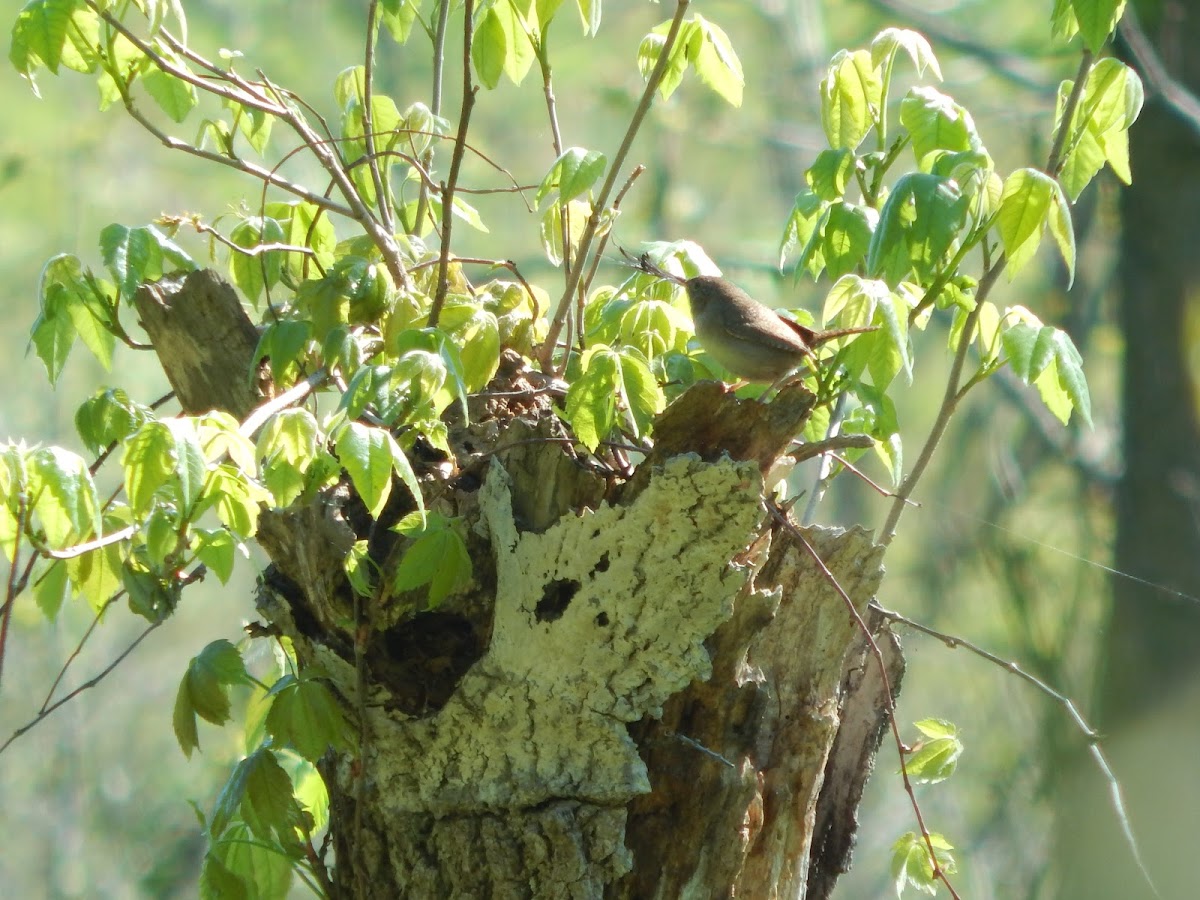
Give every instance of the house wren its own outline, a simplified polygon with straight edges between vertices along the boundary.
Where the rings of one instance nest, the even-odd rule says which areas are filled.
[[[841,336],[877,330],[878,325],[822,331],[811,329],[784,317],[750,297],[746,292],[723,278],[712,276],[698,276],[685,279],[667,272],[651,263],[647,255],[643,254],[636,261],[637,269],[683,286],[687,292],[696,334],[704,348],[718,362],[736,376],[754,382],[777,383],[806,362],[815,362],[814,349],[827,341]]]

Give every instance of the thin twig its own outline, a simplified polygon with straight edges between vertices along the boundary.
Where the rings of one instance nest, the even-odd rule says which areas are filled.
[[[45,697],[39,709],[39,713],[46,712],[59,686],[73,663],[80,655],[85,645],[95,631],[108,609],[126,593],[123,588],[99,606],[92,621],[69,656],[64,662],[47,692]]]
[[[443,93],[445,42],[448,23],[450,0],[438,0],[438,18],[433,39],[433,78],[431,102],[431,114],[435,117],[441,116],[443,101]],[[419,233],[428,209],[428,189],[423,181],[418,197],[416,219],[410,226]],[[424,168],[428,168],[432,161],[433,152],[431,147],[424,152]]]
[[[581,293],[586,296],[594,282],[601,261],[611,235],[611,231],[607,231],[601,238],[586,277],[581,288]],[[619,211],[624,198],[635,182],[646,170],[645,165],[639,164],[633,168],[622,187],[618,192],[612,204],[611,208],[615,214]]]
[[[0,613],[0,681],[2,681],[3,665],[5,660],[7,640],[16,598],[19,594],[18,585],[19,558],[20,548],[27,522],[27,499],[23,492],[18,496],[18,508],[13,539],[13,545],[4,606]],[[32,555],[26,567],[27,574],[32,563]]]
[[[373,126],[373,83],[374,55],[377,33],[378,0],[370,0],[368,9],[367,36],[364,55],[364,69],[363,106],[362,117],[367,161],[376,193],[377,204],[384,228],[389,232],[394,232],[394,223],[384,174],[380,169],[375,149]]]
[[[355,214],[350,208],[308,189],[256,164],[236,157],[209,151],[167,134],[156,126],[139,111],[130,98],[126,99],[126,92],[121,89],[127,112],[132,118],[168,149],[180,151],[207,161],[231,168],[279,188],[319,207],[354,220]]]
[[[879,605],[876,601],[871,601],[871,609],[888,620],[902,624],[941,642],[950,649],[963,648],[1008,672],[1019,677],[1062,706],[1085,738],[1089,752],[1109,786],[1110,799],[1120,827],[1135,862],[1146,882],[1156,896],[1160,896],[1141,854],[1124,801],[1122,788],[1100,745],[1100,733],[1088,723],[1071,699],[1024,669],[1014,661],[1006,660],[962,637],[945,633]]]
[[[471,70],[471,47],[474,30],[474,0],[464,0],[463,91],[459,127],[452,154],[448,177],[441,189],[442,217],[440,260],[436,293],[432,302],[427,324],[431,328],[436,327],[448,290],[454,195],[463,159],[470,118],[478,90],[472,83]]]
[[[123,651],[110,663],[96,675],[42,711],[30,721],[16,730],[0,747],[0,755],[16,740],[71,700],[98,684],[132,653],[135,648],[152,632],[163,623],[157,622],[150,625]]]
[[[40,551],[47,557],[59,560],[66,560],[76,558],[85,554],[131,538],[136,533],[138,525],[131,525],[110,534],[98,537],[90,541],[60,550],[45,548]]]
[[[363,227],[378,248],[395,282],[407,286],[408,280],[399,246],[394,237],[373,214],[356,188],[337,154],[331,152],[325,142],[306,121],[296,106],[284,101],[288,94],[274,85],[260,69],[257,73],[262,80],[262,87],[248,81],[232,69],[223,69],[205,60],[163,28],[158,33],[174,52],[203,66],[232,88],[199,77],[183,67],[177,66],[132,32],[112,14],[99,8],[94,0],[86,0],[89,6],[111,26],[141,50],[160,70],[200,89],[236,104],[247,106],[277,117],[292,129],[334,181],[351,211],[349,216]]]
[[[527,36],[534,48],[538,60],[543,82],[543,93],[551,132],[552,144],[555,160],[561,158],[564,150],[552,79],[552,71],[545,42],[546,30],[541,40],[535,40],[535,36],[526,31]],[[568,204],[560,202],[560,239],[563,247],[562,264],[564,279],[569,282],[573,261],[570,257],[570,219],[568,213]]]

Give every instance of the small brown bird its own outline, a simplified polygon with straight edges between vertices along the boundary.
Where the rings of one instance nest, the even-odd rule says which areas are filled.
[[[750,297],[747,293],[727,280],[713,276],[698,276],[685,279],[667,272],[651,263],[647,254],[642,254],[633,264],[638,270],[682,285],[687,291],[696,333],[701,343],[710,355],[733,374],[753,382],[778,383],[806,362],[815,362],[814,349],[833,338],[877,330],[878,325],[821,331],[809,328],[784,317]]]

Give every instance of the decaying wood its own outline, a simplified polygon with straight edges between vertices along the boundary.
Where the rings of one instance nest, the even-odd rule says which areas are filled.
[[[405,546],[387,527],[412,507],[402,488],[374,525],[345,480],[324,496],[289,509],[263,511],[259,538],[274,563],[263,579],[258,608],[274,629],[291,637],[303,665],[320,665],[356,723],[364,707],[366,741],[358,755],[326,756],[338,888],[346,897],[801,897],[824,897],[849,857],[858,802],[879,741],[882,706],[861,639],[843,601],[789,534],[768,529],[762,506],[763,474],[802,427],[814,400],[801,390],[786,391],[769,404],[738,400],[716,385],[698,384],[675,401],[655,426],[656,447],[628,481],[571,445],[549,398],[509,358],[493,386],[471,402],[470,422],[452,422],[453,459],[417,464],[428,506],[467,522],[474,582],[433,611],[424,611],[419,593],[365,608],[364,680],[356,671],[354,604],[341,564],[353,541],[370,539],[376,563],[393,566]],[[811,528],[804,532],[861,611],[879,584],[881,551],[864,532]],[[183,361],[164,353],[163,365],[187,385],[188,409],[209,409],[232,379],[248,386],[249,357],[239,378],[201,380],[179,368],[205,365],[201,349]],[[244,414],[248,398],[220,397]],[[161,328],[177,332],[180,319],[164,315]]]
[[[262,394],[250,376],[258,335],[232,287],[212,270],[201,269],[180,277],[165,278],[140,288],[133,299],[142,325],[149,336],[184,413],[199,414],[215,409],[228,411],[241,421],[262,399]]]

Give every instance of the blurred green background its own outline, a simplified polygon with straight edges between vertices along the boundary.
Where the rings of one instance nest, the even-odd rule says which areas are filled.
[[[1081,270],[1070,293],[1050,251],[993,297],[999,305],[1024,304],[1047,321],[1068,326],[1085,354],[1096,428],[1082,433],[1047,424],[1026,392],[998,382],[985,385],[964,405],[889,554],[882,604],[1014,659],[1074,699],[1091,721],[1103,711],[1110,583],[1115,525],[1114,491],[1120,472],[1122,330],[1117,310],[1119,186],[1107,175],[1087,191],[1077,210]],[[732,109],[689,76],[668,103],[656,103],[629,160],[649,167],[624,205],[614,236],[619,245],[685,238],[700,242],[730,277],[768,304],[817,310],[826,286],[777,274],[779,235],[807,166],[823,145],[816,88],[829,57],[840,47],[863,47],[886,24],[922,29],[941,61],[948,91],[971,111],[1001,173],[1046,159],[1057,84],[1074,72],[1079,56],[1049,41],[1050,0],[902,4],[842,0],[712,1],[691,6],[727,31],[746,69],[745,104]],[[171,732],[172,696],[187,660],[215,638],[237,639],[253,612],[253,563],[227,587],[206,583],[107,679],[25,735],[0,756],[0,895],[8,897],[184,897],[194,895],[203,841],[187,798],[208,809],[238,747],[216,728],[202,730],[203,755],[186,761]],[[151,358],[125,351],[110,374],[79,352],[55,392],[26,346],[40,268],[51,255],[68,251],[98,266],[97,233],[111,221],[140,226],[163,213],[202,212],[207,219],[258,203],[259,185],[160,146],[120,111],[97,112],[95,86],[83,76],[40,77],[41,101],[10,68],[0,78],[0,269],[4,400],[0,405],[0,438],[63,443],[72,449],[75,406],[99,384],[120,384],[144,404],[167,390]],[[959,848],[963,897],[1141,896],[1106,798],[1064,709],[996,667],[915,634],[904,637],[910,665],[900,705],[901,723],[937,716],[957,723],[968,749],[954,778],[919,792],[928,822]],[[1185,670],[1106,732],[1146,855],[1165,896],[1191,896],[1191,848],[1200,832],[1195,714],[1200,684]],[[228,46],[332,116],[334,75],[360,60],[364,2],[193,0],[187,6],[193,46],[209,57]],[[640,37],[669,14],[670,4],[609,2],[598,38],[584,39],[568,3],[553,29],[551,53],[564,143],[614,152],[642,85],[634,59]],[[86,608],[68,608],[49,626],[31,602],[18,603],[0,690],[0,742],[31,717],[92,619]],[[525,184],[536,184],[554,159],[539,80],[534,71],[519,88],[507,83],[481,95],[473,121],[474,144]],[[838,890],[843,898],[887,896],[890,844],[915,825],[896,771],[895,748],[886,740],[866,804],[854,871]],[[538,242],[538,218],[510,193],[472,198],[493,230],[484,235],[457,228],[458,252],[515,259],[526,277],[558,295],[562,276],[545,264]],[[896,393],[908,458],[914,459],[941,395],[948,358],[937,326],[918,340],[916,382]],[[377,87],[404,105],[430,98],[424,39],[417,34],[404,49],[381,40]],[[65,678],[72,687],[102,668],[140,632],[139,622],[116,607]],[[819,509],[821,522],[878,526],[886,504],[857,479],[841,478]],[[464,179],[476,187],[502,184],[496,173],[469,159]],[[458,62],[450,63],[446,115],[457,120]],[[1149,589],[1147,603],[1195,608],[1197,601]],[[1080,873],[1097,874],[1102,888],[1081,886]],[[197,116],[176,133],[192,139]]]

